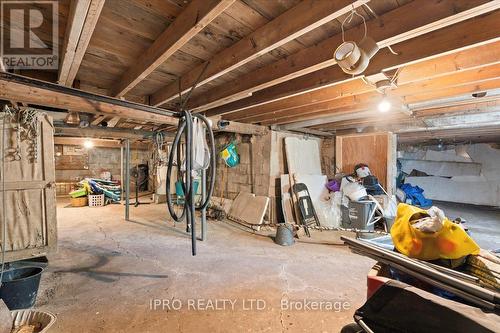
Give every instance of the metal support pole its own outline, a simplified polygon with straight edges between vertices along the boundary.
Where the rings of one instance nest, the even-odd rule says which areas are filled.
[[[203,208],[201,212],[201,240],[205,242],[207,235],[207,227],[206,212],[206,208]],[[201,194],[202,198],[201,202],[203,203],[206,199],[207,194],[206,191],[206,169],[202,169],[201,180]],[[213,158],[215,157],[210,157]]]
[[[129,215],[130,193],[130,140],[126,138],[125,145],[125,220],[129,222]]]
[[[124,182],[124,149],[123,144],[120,148],[120,178],[123,185]],[[122,185],[121,190],[120,197],[123,198],[124,193],[124,189]]]

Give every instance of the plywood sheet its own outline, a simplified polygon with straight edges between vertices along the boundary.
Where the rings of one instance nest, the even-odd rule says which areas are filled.
[[[254,225],[262,224],[266,212],[269,205],[269,197],[261,196],[255,196],[255,194],[243,192],[240,192],[235,199],[232,204],[229,213],[229,217],[236,219],[239,221],[245,222],[249,224]]]
[[[319,146],[317,140],[310,140],[294,137],[287,137],[285,140],[285,147],[287,159],[288,170],[289,174],[309,174],[318,175],[322,173],[321,168],[321,163]]]
[[[396,155],[396,140],[393,133],[388,132],[380,133],[339,136],[337,137],[336,146],[336,167],[342,172],[349,173],[353,173],[355,165],[360,163],[364,163],[368,165],[373,175],[377,177],[382,186],[390,193],[392,193],[395,181]]]

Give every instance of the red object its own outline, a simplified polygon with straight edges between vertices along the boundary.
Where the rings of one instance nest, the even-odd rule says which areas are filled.
[[[367,299],[368,299],[383,285],[391,279],[385,277],[373,275],[368,275],[367,278]]]

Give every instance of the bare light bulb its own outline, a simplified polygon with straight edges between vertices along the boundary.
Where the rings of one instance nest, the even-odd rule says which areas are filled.
[[[88,140],[85,140],[84,143],[84,148],[89,149],[93,148],[94,145],[92,141]]]
[[[391,108],[391,103],[386,99],[388,98],[384,98],[378,105],[378,109],[379,111],[384,113],[389,111]]]

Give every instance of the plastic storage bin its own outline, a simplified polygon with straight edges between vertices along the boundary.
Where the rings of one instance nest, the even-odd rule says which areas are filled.
[[[373,209],[375,209],[375,203],[371,202],[364,202],[350,201],[348,209],[343,208],[342,213],[342,226],[345,228],[361,230],[366,230],[370,231],[374,230],[374,224],[369,222],[368,220]]]
[[[104,194],[99,194],[101,195],[88,195],[88,205],[91,207],[99,207],[104,206],[105,202],[105,198]]]

